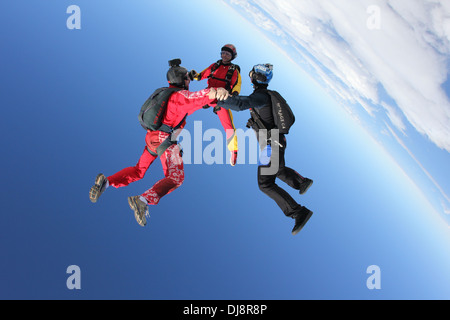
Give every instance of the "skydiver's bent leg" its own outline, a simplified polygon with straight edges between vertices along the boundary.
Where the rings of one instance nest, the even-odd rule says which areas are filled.
[[[143,178],[150,165],[151,165],[156,158],[156,156],[151,155],[146,148],[145,148],[137,164],[133,167],[129,167],[125,168],[111,176],[107,177],[110,185],[116,188],[127,186],[129,184]]]
[[[260,190],[276,202],[285,215],[290,217],[297,211],[302,207],[284,190],[275,183],[276,175],[262,175],[261,170],[265,166],[258,166],[258,185]]]
[[[313,182],[311,179],[304,177],[294,170],[290,168],[285,166],[284,154],[286,150],[287,145],[287,141],[285,137],[281,137],[284,144],[284,147],[279,151],[283,153],[280,160],[279,170],[277,175],[277,179],[278,178],[294,189],[299,190],[300,194],[304,194],[309,188]]]
[[[302,195],[312,183],[312,180],[303,177],[292,169],[285,166],[285,156],[286,144],[278,149],[278,158],[273,152],[270,156],[270,161],[268,165],[260,165],[258,168],[258,183],[260,190],[274,200],[286,216],[295,219],[295,224],[291,234],[295,235],[298,234],[313,214],[309,209],[299,204],[284,190],[275,183],[276,178],[279,178],[295,189],[299,190]],[[261,170],[270,165],[274,161],[278,161],[278,172],[272,175],[263,175]],[[282,141],[287,142],[284,138]]]
[[[284,168],[280,168],[279,173],[278,171],[277,178],[278,178],[287,184],[291,187],[297,190],[299,190],[301,184],[305,178],[298,173],[294,170],[288,167],[282,167]]]
[[[276,175],[271,176],[269,175],[261,175],[260,173],[262,166],[258,167],[258,183],[261,191],[262,191],[267,195],[274,200],[286,216],[295,219],[295,224],[292,230],[292,234],[295,235],[299,233],[312,215],[314,213],[307,208],[298,204],[287,192],[275,184]]]
[[[281,147],[274,151],[270,148],[268,152],[270,156],[270,162],[267,164],[260,164],[258,167],[258,185],[260,190],[276,202],[277,204],[286,216],[292,216],[293,213],[299,210],[301,207],[285,190],[281,188],[275,183],[276,179],[280,174],[281,171],[282,175],[285,169],[285,147]],[[272,174],[266,174],[262,170],[272,166],[270,165],[276,161],[278,164],[278,171]]]
[[[184,168],[180,147],[176,144],[172,144],[161,156],[161,161],[163,168],[165,177],[156,183],[153,187],[142,194],[142,197],[144,197],[149,205],[156,205],[160,200],[165,195],[170,193],[180,186],[184,180]]]

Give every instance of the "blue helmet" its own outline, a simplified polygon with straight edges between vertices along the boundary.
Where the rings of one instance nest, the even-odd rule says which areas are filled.
[[[264,64],[259,64],[255,65],[249,73],[250,78],[254,81],[255,81],[259,84],[268,84],[271,80],[273,76],[273,65],[268,63]]]

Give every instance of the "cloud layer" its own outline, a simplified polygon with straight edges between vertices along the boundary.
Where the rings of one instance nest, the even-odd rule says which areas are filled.
[[[443,87],[447,80],[450,54],[450,0],[423,0],[419,1],[377,0],[229,0],[230,5],[237,6],[259,26],[298,50],[314,71],[316,77],[338,96],[349,103],[360,103],[370,115],[374,116],[373,105],[379,106],[385,111],[394,126],[404,133],[406,120],[420,133],[426,136],[440,148],[450,152],[450,101]],[[381,86],[392,99],[385,102],[379,89]]]

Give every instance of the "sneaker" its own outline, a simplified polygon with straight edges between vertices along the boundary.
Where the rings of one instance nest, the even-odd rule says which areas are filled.
[[[301,208],[298,212],[293,214],[291,217],[295,220],[295,224],[293,229],[292,230],[292,235],[295,235],[299,233],[308,221],[312,215],[314,213],[305,207],[301,207]]]
[[[95,203],[103,192],[105,191],[106,187],[107,180],[105,176],[104,175],[100,173],[96,177],[94,185],[92,186],[90,190],[89,195],[91,202]]]
[[[230,162],[231,166],[235,166],[237,162],[237,154],[238,154],[237,150],[231,152]]]
[[[134,210],[135,218],[139,225],[143,226],[143,228],[146,224],[146,216],[149,216],[148,205],[142,201],[141,201],[139,196],[130,196],[132,197],[128,197],[128,202],[131,209]]]
[[[302,194],[306,193],[307,190],[312,186],[313,182],[313,180],[306,178],[304,178],[300,185],[300,190],[299,192],[302,196]]]

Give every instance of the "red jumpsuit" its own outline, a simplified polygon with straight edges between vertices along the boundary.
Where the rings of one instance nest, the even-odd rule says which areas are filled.
[[[225,80],[229,69],[232,64],[224,64],[219,60],[219,66],[213,72],[213,77],[211,77],[211,71],[216,67],[216,63],[211,64],[210,66],[201,72],[195,78],[195,80],[202,80],[208,78],[208,83],[207,81],[208,88],[215,87],[222,87],[227,89],[231,93],[235,92],[240,93],[241,85],[241,77],[238,69],[235,69],[227,87],[227,82]],[[227,144],[229,151],[237,151],[238,147],[237,138],[235,134],[235,128],[233,122],[232,111],[222,108],[216,112],[226,133]]]
[[[178,144],[172,144],[160,157],[165,177],[153,185],[154,186],[142,194],[149,204],[155,205],[165,195],[180,187],[184,180],[184,171],[183,162]],[[145,140],[146,146],[137,164],[133,167],[126,168],[108,177],[109,184],[117,188],[125,186],[132,182],[142,179],[149,167],[158,156],[151,155],[147,148],[156,153],[156,149],[170,134],[160,131],[147,131]],[[180,123],[186,114],[190,115],[197,110],[202,109],[201,107],[214,101],[208,98],[209,88],[195,92],[191,92],[187,90],[183,90],[175,92],[169,98],[166,111],[163,122],[165,124],[174,127]],[[185,121],[181,126],[180,131],[185,125]]]

